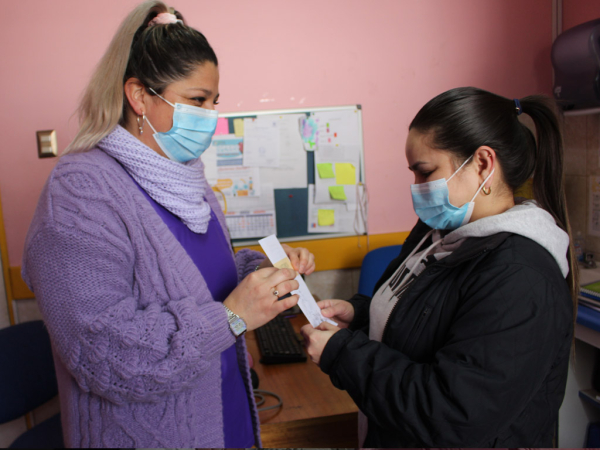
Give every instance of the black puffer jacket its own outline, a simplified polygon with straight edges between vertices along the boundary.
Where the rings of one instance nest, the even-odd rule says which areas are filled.
[[[369,429],[364,447],[552,447],[553,430],[564,395],[573,330],[572,302],[567,284],[555,260],[542,246],[527,238],[509,233],[501,233],[486,237],[469,238],[451,255],[427,267],[406,291],[390,315],[381,342],[369,340],[368,333],[370,297],[356,295],[350,300],[355,309],[355,318],[350,328],[339,331],[328,342],[322,355],[320,365],[336,387],[347,391],[368,419]],[[374,291],[391,276],[429,228],[419,222],[406,241],[399,256],[390,264]]]

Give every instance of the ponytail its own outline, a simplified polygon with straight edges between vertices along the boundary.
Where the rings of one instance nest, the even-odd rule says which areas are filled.
[[[432,143],[435,148],[450,152],[459,161],[466,161],[480,146],[488,146],[494,149],[502,169],[503,181],[513,193],[533,176],[533,187],[534,197],[540,206],[551,214],[559,227],[569,234],[570,240],[567,256],[570,270],[567,279],[573,301],[575,318],[577,313],[578,283],[578,271],[572,243],[572,236],[566,207],[562,141],[558,121],[548,98],[541,96],[531,96],[518,100],[511,100],[483,90],[471,87],[463,87],[447,91],[430,100],[416,115],[409,127],[423,133],[432,133]],[[535,124],[537,140],[529,129],[517,117],[522,113],[529,115]]]
[[[168,11],[167,6],[160,1],[148,1],[139,5],[125,18],[95,70],[82,98],[78,111],[80,122],[80,127],[73,141],[65,150],[62,155],[73,152],[78,152],[90,150],[103,138],[111,132],[121,119],[124,96],[123,87],[123,79],[129,59],[130,50],[134,35],[152,13],[157,14]]]
[[[73,141],[62,154],[87,151],[93,148],[119,124],[126,125],[129,104],[124,94],[124,85],[128,78],[136,78],[144,84],[149,95],[155,95],[147,88],[152,88],[160,95],[168,84],[186,77],[201,64],[208,61],[217,66],[217,59],[215,53],[202,33],[186,25],[181,14],[157,0],[148,0],[138,6],[125,18],[98,65],[84,94],[78,109],[80,127]],[[179,20],[175,23],[148,25],[158,14],[167,12],[174,14]]]
[[[534,197],[538,204],[553,216],[558,226],[568,233],[570,238],[568,254],[567,255],[570,269],[567,279],[570,288],[574,306],[574,318],[577,314],[577,302],[579,291],[578,268],[575,256],[566,201],[563,162],[563,147],[559,124],[548,98],[541,96],[529,96],[520,100],[522,111],[531,117],[535,125],[536,132],[535,161],[532,184]],[[526,126],[521,124],[524,129],[530,133]]]

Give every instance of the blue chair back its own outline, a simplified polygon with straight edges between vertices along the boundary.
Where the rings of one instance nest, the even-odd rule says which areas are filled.
[[[54,398],[58,393],[57,381],[49,336],[42,321],[37,320],[8,327],[0,330],[0,424],[17,419]],[[64,447],[59,413],[52,417],[28,430],[14,441],[9,448],[60,448]]]
[[[55,397],[58,393],[57,383],[49,336],[42,321],[32,321],[8,327],[0,330],[0,399],[0,423],[4,423],[20,417],[45,403]]]
[[[393,246],[382,247],[368,252],[363,260],[361,268],[359,280],[358,293],[368,296],[372,296],[374,288],[377,282],[383,274],[385,270],[392,260],[396,258],[400,253],[403,245],[395,245]]]

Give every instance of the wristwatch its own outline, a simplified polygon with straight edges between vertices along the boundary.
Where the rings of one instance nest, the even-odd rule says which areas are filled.
[[[228,320],[230,328],[232,332],[236,339],[241,336],[246,332],[247,326],[244,320],[236,314],[230,310],[227,306],[223,305],[224,306],[228,316]]]

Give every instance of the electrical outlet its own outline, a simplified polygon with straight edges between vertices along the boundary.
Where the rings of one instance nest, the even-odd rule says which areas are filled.
[[[56,130],[44,130],[42,131],[37,131],[38,155],[39,158],[53,157],[57,156],[57,147]]]

